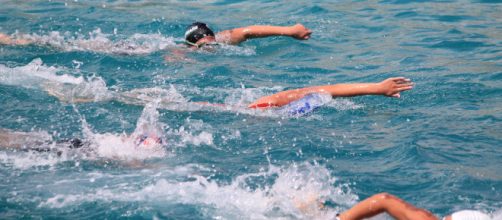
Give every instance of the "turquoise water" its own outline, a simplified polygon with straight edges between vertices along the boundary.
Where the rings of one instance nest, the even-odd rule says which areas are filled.
[[[439,216],[463,209],[475,209],[490,213],[500,212],[502,204],[502,3],[497,0],[463,1],[411,1],[407,0],[279,2],[267,1],[3,1],[0,10],[0,32],[22,36],[37,43],[29,46],[0,46],[0,128],[29,133],[50,139],[49,143],[75,137],[91,142],[95,152],[67,151],[62,154],[0,150],[0,218],[145,218],[174,219],[328,219],[368,196],[383,191],[392,193]],[[297,118],[270,112],[251,111],[246,109],[202,108],[191,105],[189,101],[205,101],[242,106],[261,96],[291,88],[345,82],[376,82],[392,76],[406,76],[417,84],[412,91],[403,93],[400,100],[381,97],[363,97],[336,99],[312,114]],[[215,31],[255,24],[292,25],[299,21],[314,31],[312,38],[304,42],[282,37],[251,40],[238,46],[223,46],[215,50],[188,53],[185,60],[166,62],[164,58],[180,48],[185,26],[196,20],[206,22]],[[144,123],[162,130],[166,143],[160,151],[137,152],[120,138],[134,132]],[[313,198],[327,202],[328,209],[319,210],[309,201]],[[93,102],[72,104],[67,101],[73,98],[87,98]],[[298,204],[310,204],[307,210],[298,210]],[[49,94],[59,94],[59,99]]]

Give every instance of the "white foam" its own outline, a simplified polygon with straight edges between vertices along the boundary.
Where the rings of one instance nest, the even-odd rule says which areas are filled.
[[[3,84],[21,86],[29,88],[39,88],[40,82],[47,81],[51,81],[61,83],[75,84],[79,84],[84,81],[83,77],[76,77],[65,74],[61,75],[56,74],[65,70],[62,68],[51,66],[45,66],[40,58],[37,58],[24,66],[15,67],[11,68],[4,65],[0,64],[0,82]]]
[[[57,74],[63,72],[69,72],[66,69],[52,66],[45,66],[40,59],[36,59],[24,66],[10,68],[4,65],[0,65],[0,83],[4,84],[20,86],[28,88],[38,88],[46,91],[51,95],[65,102],[77,102],[104,101],[113,99],[128,104],[144,106],[148,103],[156,102],[159,108],[177,111],[212,111],[233,112],[264,117],[292,117],[283,112],[273,109],[263,110],[246,108],[248,104],[263,96],[280,91],[281,87],[238,88],[234,89],[208,88],[201,89],[180,85],[170,85],[168,89],[158,87],[134,89],[130,91],[120,92],[115,92],[109,91],[103,79],[99,77],[91,77],[86,79],[65,74]],[[342,110],[358,109],[364,107],[347,99],[336,99],[332,100],[328,98],[326,107],[330,107]],[[178,89],[185,92],[193,93],[197,96],[208,97],[209,94],[222,100],[221,104],[215,104],[196,102],[191,102],[180,93]]]
[[[337,98],[327,103],[326,107],[331,107],[336,109],[340,111],[351,110],[360,109],[364,107],[364,105],[355,103],[349,99],[343,98]]]
[[[135,130],[131,135],[121,134],[113,134],[109,133],[99,134],[92,133],[85,122],[84,124],[84,128],[86,139],[91,142],[91,147],[97,155],[95,156],[100,157],[109,158],[119,160],[141,160],[153,158],[164,157],[168,154],[164,148],[166,141],[163,134],[162,125],[158,120],[159,114],[154,104],[149,104],[144,109],[141,116],[137,121],[137,125]],[[142,136],[153,137],[163,141],[159,143],[138,144],[138,139]]]
[[[280,168],[272,166],[266,171],[242,175],[237,177],[229,184],[221,184],[196,174],[192,175],[190,181],[179,182],[163,178],[146,185],[138,182],[115,188],[99,188],[93,189],[89,192],[62,194],[57,194],[40,203],[40,207],[60,208],[72,205],[76,205],[88,202],[103,201],[107,202],[116,201],[139,201],[149,203],[159,202],[193,204],[205,207],[205,215],[220,219],[283,219],[287,218],[312,219],[333,219],[339,208],[329,209],[320,209],[320,202],[329,200],[345,208],[354,204],[358,198],[350,192],[350,188],[343,185],[336,185],[336,179],[332,177],[327,169],[318,165],[305,164],[295,165],[285,168]],[[139,184],[141,188],[128,186],[131,184]],[[265,179],[268,181],[259,181]]]
[[[216,49],[211,49],[208,51],[204,50],[204,46],[203,49],[196,50],[198,51],[196,52],[203,53],[215,53],[215,55],[234,56],[236,55],[241,56],[251,56],[256,55],[256,49],[255,47],[245,46],[240,46],[225,44],[219,44]]]
[[[495,220],[502,220],[502,208],[500,208],[494,212],[492,216],[493,216],[492,219]]]
[[[4,165],[14,167],[12,168],[23,170],[30,169],[34,167],[52,167],[57,164],[68,159],[64,157],[59,157],[55,154],[35,152],[12,152],[0,151],[0,163]]]
[[[201,120],[195,120],[187,118],[184,125],[183,125],[177,129],[170,130],[168,133],[171,138],[171,144],[181,147],[188,145],[186,144],[191,144],[196,146],[205,145],[213,145],[213,136],[211,132],[213,129],[210,125],[206,124]]]
[[[5,85],[20,86],[25,88],[45,90],[50,94],[58,98],[62,101],[68,102],[78,100],[85,100],[100,101],[109,99],[111,95],[103,79],[99,77],[90,77],[87,81],[81,76],[77,77],[64,73],[70,71],[62,67],[50,66],[44,65],[42,59],[36,58],[25,66],[11,67],[0,64],[0,83]]]
[[[26,39],[36,44],[43,45],[48,45],[64,51],[89,51],[102,53],[115,54],[137,55],[148,54],[158,51],[163,50],[176,45],[174,38],[170,37],[165,37],[159,34],[139,34],[137,33],[128,38],[115,41],[111,38],[117,35],[103,34],[100,28],[88,33],[88,37],[78,33],[74,35],[69,32],[61,33],[57,31],[52,31],[45,35],[33,34],[13,34],[14,38]]]

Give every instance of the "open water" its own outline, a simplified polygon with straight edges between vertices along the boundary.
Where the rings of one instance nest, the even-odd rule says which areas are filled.
[[[331,219],[338,212],[375,193],[390,192],[439,216],[463,209],[476,209],[495,215],[502,209],[502,2],[498,0],[469,0],[271,1],[245,1],[223,0],[201,1],[122,0],[114,1],[17,1],[2,0],[0,8],[0,32],[31,39],[36,45],[20,46],[0,46],[0,129],[11,132],[22,132],[50,147],[66,139],[78,138],[90,143],[94,151],[33,152],[0,150],[0,219],[63,218],[92,219],[96,218],[195,219]],[[242,107],[256,98],[286,89],[315,85],[351,82],[376,82],[393,76],[406,76],[415,82],[415,89],[403,93],[400,100],[380,96],[334,99],[314,113],[301,117],[290,117],[271,111],[250,111]],[[216,31],[256,24],[287,25],[301,23],[314,31],[311,40],[301,41],[283,37],[250,40],[238,46],[222,46],[212,50],[187,53],[185,59],[166,62],[164,58],[181,49],[185,27],[193,21],[203,21]],[[164,141],[161,149],[140,151],[124,140],[125,136],[142,129],[145,124],[159,130]],[[240,106],[236,108],[202,108],[191,105],[192,101],[205,101]],[[319,210],[315,201],[325,201],[327,208]],[[92,102],[71,104],[78,97]],[[21,136],[13,141],[25,141],[30,138]]]

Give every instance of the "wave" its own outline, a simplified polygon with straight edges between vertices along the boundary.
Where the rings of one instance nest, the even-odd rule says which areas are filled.
[[[173,203],[192,204],[204,207],[204,215],[226,219],[334,219],[337,212],[354,204],[359,198],[351,192],[349,185],[339,184],[326,168],[316,164],[303,163],[282,168],[270,165],[268,169],[259,172],[240,175],[236,177],[228,184],[219,183],[206,177],[196,174],[191,174],[188,181],[176,181],[176,177],[162,178],[147,184],[130,182],[122,185],[110,186],[106,188],[96,188],[83,192],[78,193],[72,192],[56,194],[40,203],[38,207],[59,208],[83,205],[90,202],[103,202],[108,203],[136,201],[146,205],[153,204],[168,204]],[[192,167],[170,168],[170,175],[186,175],[186,170],[189,169],[195,172]],[[321,204],[327,201],[336,204],[337,207],[327,208],[321,208]]]
[[[81,76],[78,77],[68,74],[69,70],[63,67],[51,66],[44,65],[42,60],[38,58],[24,66],[10,67],[0,64],[0,84],[23,87],[26,88],[43,90],[65,102],[73,102],[81,99],[83,100],[102,101],[110,99],[112,95],[106,86],[106,84],[101,77],[92,77],[85,79]]]

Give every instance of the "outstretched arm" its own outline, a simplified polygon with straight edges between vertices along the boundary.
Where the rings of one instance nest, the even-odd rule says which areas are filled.
[[[339,216],[340,220],[359,220],[371,217],[381,213],[386,212],[394,218],[398,220],[437,220],[438,218],[426,210],[418,208],[402,200],[397,197],[387,193],[379,193],[368,198],[357,204],[350,209],[344,212]]]
[[[400,96],[400,92],[412,89],[412,83],[409,79],[402,77],[397,77],[393,78],[389,78],[379,83],[364,83],[344,84],[340,84],[320,86],[309,87],[284,91],[269,96],[263,97],[248,106],[250,108],[258,108],[279,107],[290,103],[304,97],[306,95],[313,93],[324,93],[329,94],[333,97],[346,97],[366,95],[382,95],[399,98]]]
[[[272,36],[287,36],[295,38],[301,40],[306,40],[310,38],[312,31],[306,28],[301,24],[297,24],[292,26],[275,26],[257,25],[245,27],[238,28],[224,31],[217,33],[217,39],[220,39],[226,43],[233,44],[237,44],[252,38],[260,38]]]

